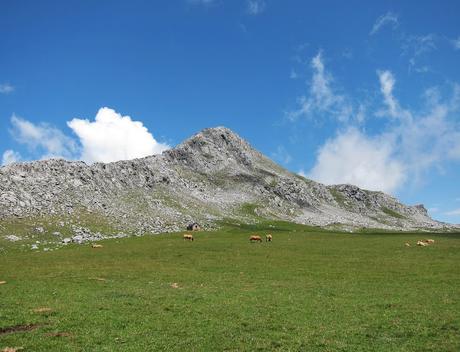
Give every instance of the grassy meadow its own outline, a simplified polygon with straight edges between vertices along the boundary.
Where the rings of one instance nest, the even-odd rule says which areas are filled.
[[[23,250],[15,243],[5,247],[0,254],[0,281],[7,281],[0,285],[0,351],[6,347],[22,347],[24,351],[451,351],[460,351],[460,234],[382,233],[337,233],[286,223],[266,223],[258,225],[225,225],[222,230],[195,233],[195,242],[182,240],[182,233],[128,238],[100,242],[104,248],[93,249],[90,245],[72,245],[50,252]],[[248,243],[249,235],[255,233],[263,235],[273,233],[273,243]],[[435,238],[435,245],[417,248],[415,241],[425,238]],[[412,247],[405,247],[404,242],[412,243]]]

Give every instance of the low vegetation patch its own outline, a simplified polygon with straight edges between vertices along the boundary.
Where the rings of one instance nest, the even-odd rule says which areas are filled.
[[[331,194],[334,198],[335,200],[340,206],[345,207],[347,206],[346,199],[346,197],[339,191],[335,189],[331,188],[329,190]]]
[[[382,207],[382,211],[386,214],[390,216],[395,218],[404,219],[405,217],[401,214],[393,210],[386,207]]]

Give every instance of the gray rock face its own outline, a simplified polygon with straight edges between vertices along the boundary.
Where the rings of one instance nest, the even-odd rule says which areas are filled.
[[[73,218],[78,223],[81,216],[91,216],[103,219],[119,231],[128,230],[136,234],[183,230],[190,223],[196,221],[206,228],[215,226],[220,219],[231,218],[241,221],[254,221],[259,217],[287,220],[310,225],[367,227],[409,229],[422,228],[441,228],[450,226],[430,219],[423,205],[405,206],[396,199],[383,193],[367,191],[351,185],[326,186],[291,173],[282,168],[254,149],[244,140],[227,128],[219,127],[204,130],[176,147],[159,155],[126,161],[88,165],[83,162],[74,162],[62,160],[49,160],[13,164],[0,168],[0,219],[44,216]],[[73,228],[74,234],[71,241],[79,243],[102,238],[101,234],[94,233],[87,229]],[[36,232],[43,232],[43,228],[37,228]],[[65,223],[59,220],[59,227]]]

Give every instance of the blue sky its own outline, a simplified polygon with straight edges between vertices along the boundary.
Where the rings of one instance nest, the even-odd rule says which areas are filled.
[[[365,188],[387,191],[409,204],[424,203],[435,218],[460,224],[460,25],[458,20],[460,2],[454,1],[386,1],[376,2],[350,1],[330,1],[313,4],[305,1],[247,0],[83,1],[28,1],[2,0],[0,6],[0,154],[3,163],[55,157],[92,161],[110,161],[159,153],[206,127],[224,125],[234,130],[261,151],[292,171],[325,183],[353,183]]]

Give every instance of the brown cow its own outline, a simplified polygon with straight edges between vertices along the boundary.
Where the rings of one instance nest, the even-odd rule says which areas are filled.
[[[254,241],[258,242],[257,241],[261,243],[262,242],[262,238],[258,235],[252,235],[249,240],[251,241],[249,242],[254,242]]]
[[[193,235],[189,234],[184,234],[183,237],[184,240],[194,241]]]
[[[272,240],[272,236],[273,235],[269,234],[267,235],[266,236],[266,242],[271,242]]]
[[[425,243],[432,244],[435,242],[433,239],[428,239],[424,240]]]

